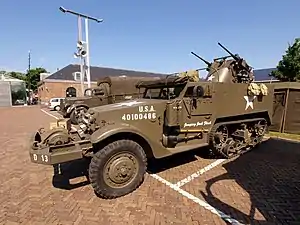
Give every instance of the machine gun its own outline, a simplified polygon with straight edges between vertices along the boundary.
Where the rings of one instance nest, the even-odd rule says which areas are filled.
[[[204,59],[195,53],[193,52],[190,53],[192,54],[196,57],[204,62],[208,67],[208,70],[212,64],[212,63],[209,62]]]
[[[225,47],[220,43],[217,44],[229,54],[229,56],[219,57],[220,58],[215,58],[212,63],[209,62],[204,59],[195,53],[193,52],[190,53],[192,54],[205,63],[207,66],[208,76],[207,74],[206,80],[215,82],[219,82],[242,83],[248,83],[252,82],[253,78],[252,68],[248,65],[246,61],[237,54],[232,53]],[[231,57],[233,59],[227,59]]]
[[[236,62],[237,66],[246,71],[250,73],[252,69],[243,58],[241,58],[238,54],[234,54],[232,53],[225,47],[220,43],[218,41],[218,45],[226,51]]]

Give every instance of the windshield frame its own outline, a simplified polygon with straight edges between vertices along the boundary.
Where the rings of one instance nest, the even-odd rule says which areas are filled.
[[[143,95],[143,98],[148,99],[149,99],[168,100],[173,99],[179,98],[184,93],[185,93],[186,88],[186,84],[179,84],[175,85],[171,85],[156,87],[151,87],[145,88]],[[151,96],[151,93],[149,98],[147,95],[151,90],[160,90],[155,93],[158,93],[158,95],[154,97]],[[174,93],[174,90],[170,90],[170,89],[180,88],[180,92],[176,95],[175,94],[171,96],[171,93]],[[162,97],[163,93],[167,94],[164,97],[163,95]],[[166,92],[163,91],[165,90]]]

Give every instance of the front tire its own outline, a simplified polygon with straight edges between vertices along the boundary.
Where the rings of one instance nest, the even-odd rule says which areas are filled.
[[[55,106],[54,109],[56,111],[60,111],[60,106]]]
[[[131,140],[118,140],[109,144],[94,154],[89,167],[89,179],[94,190],[99,197],[107,199],[112,199],[126,195],[132,192],[136,189],[143,183],[147,165],[147,160],[146,155],[142,147],[137,143]]]

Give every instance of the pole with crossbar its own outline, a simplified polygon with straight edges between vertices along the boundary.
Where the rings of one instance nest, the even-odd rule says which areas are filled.
[[[88,20],[92,20],[97,22],[98,23],[103,22],[103,19],[99,19],[80,13],[61,7],[58,8],[64,13],[69,13],[78,16],[78,39],[77,46],[78,52],[74,54],[76,58],[80,57],[80,61],[81,87],[83,94],[84,92],[84,78],[86,74],[88,87],[89,88],[91,87],[90,68],[90,61],[89,56],[90,58],[89,45],[89,37]],[[81,19],[84,18],[85,20],[85,41],[82,40],[82,32]]]

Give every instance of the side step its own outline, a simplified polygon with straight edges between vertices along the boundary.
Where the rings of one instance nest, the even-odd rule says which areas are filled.
[[[173,148],[167,148],[168,151],[173,153],[174,154],[182,152],[184,152],[199,149],[197,148],[207,147],[208,145],[208,143],[201,143],[203,144],[198,144],[188,145],[188,144],[185,146],[181,146]]]

